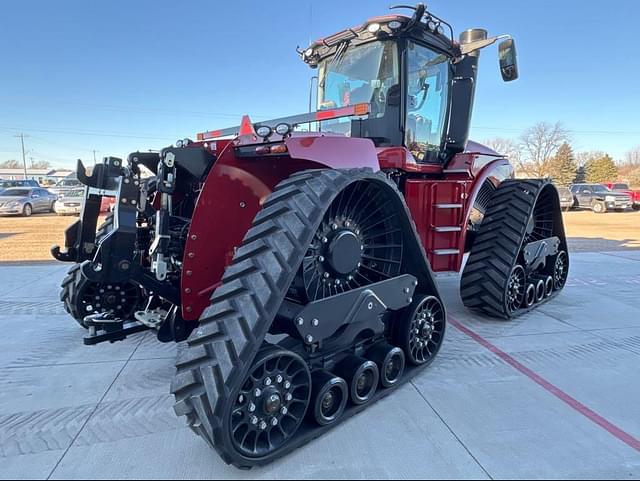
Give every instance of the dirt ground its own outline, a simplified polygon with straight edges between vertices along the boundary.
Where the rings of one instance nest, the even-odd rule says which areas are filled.
[[[10,216],[0,216],[0,262],[41,261],[52,261],[53,259],[50,254],[50,249],[53,244],[64,245],[64,230],[78,219],[73,216],[59,216],[55,214],[41,214],[27,218]]]
[[[571,251],[610,251],[630,249],[640,249],[640,211],[630,211],[622,213],[610,213],[598,215],[588,211],[572,211],[565,214],[565,224]],[[64,230],[78,218],[74,217],[62,217],[52,214],[44,214],[28,218],[16,217],[0,217],[0,262],[19,262],[24,261],[39,262],[52,260],[49,251],[52,244],[64,244]]]

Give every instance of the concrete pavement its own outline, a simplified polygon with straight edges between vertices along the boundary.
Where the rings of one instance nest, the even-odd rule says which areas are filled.
[[[640,479],[640,251],[573,254],[570,281],[564,293],[552,302],[512,322],[492,321],[466,311],[460,304],[455,276],[439,278],[453,321],[444,347],[435,364],[411,383],[323,437],[267,468],[245,472],[227,466],[173,414],[169,391],[176,346],[159,344],[150,333],[136,335],[118,344],[83,347],[83,332],[66,314],[56,297],[66,265],[0,266],[0,323],[3,333],[0,343],[0,479],[45,478],[55,479],[101,478],[277,478],[282,479],[353,478],[593,478]]]

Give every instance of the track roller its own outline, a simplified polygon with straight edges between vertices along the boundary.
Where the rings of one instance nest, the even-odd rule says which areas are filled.
[[[368,351],[367,358],[375,362],[378,367],[380,374],[380,383],[382,387],[387,388],[396,385],[403,375],[405,367],[405,356],[402,349],[383,343],[375,346]]]
[[[533,306],[535,304],[536,300],[536,285],[533,283],[528,283],[526,288],[524,302],[524,306],[525,308],[529,308]]]
[[[376,391],[379,380],[379,369],[375,362],[356,356],[349,356],[337,365],[334,371],[343,377],[349,386],[349,396],[352,402],[357,405],[363,405],[370,401]]]
[[[310,413],[315,421],[322,426],[329,425],[339,420],[344,411],[349,397],[347,384],[345,380],[326,371],[318,371],[313,374],[313,388],[312,397],[313,407]]]
[[[535,296],[536,302],[541,302],[546,296],[546,290],[545,279],[543,278],[534,278],[534,282],[536,291],[536,295]]]

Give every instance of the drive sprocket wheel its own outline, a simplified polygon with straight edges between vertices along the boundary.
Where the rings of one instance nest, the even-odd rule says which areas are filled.
[[[99,284],[88,280],[82,275],[80,263],[72,267],[63,281],[60,299],[64,304],[65,310],[77,321],[79,325],[85,328],[84,320],[86,316],[102,312],[112,312],[116,318],[127,320],[131,319],[141,300],[140,288],[133,284]]]
[[[408,362],[414,365],[422,365],[430,363],[435,357],[441,348],[445,333],[446,319],[444,307],[436,296],[422,295],[413,300],[412,304],[400,313],[401,318],[396,321],[394,337],[395,343],[404,350]]]
[[[283,349],[271,348],[258,356],[248,375],[244,384],[235,397],[235,401],[228,415],[227,421],[233,448],[242,456],[250,458],[260,458],[268,456],[279,449],[294,436],[305,416],[311,398],[311,375],[308,367],[302,358],[294,353]]]
[[[403,243],[402,231],[398,215],[391,204],[387,201],[387,193],[381,186],[368,182],[356,182],[348,187],[339,194],[325,214],[301,266],[301,283],[307,301],[315,301],[399,275],[402,263]]]

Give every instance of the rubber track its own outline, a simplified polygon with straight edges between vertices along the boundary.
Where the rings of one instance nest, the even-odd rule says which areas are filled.
[[[284,452],[262,460],[247,459],[227,449],[230,438],[223,421],[232,401],[230,397],[243,381],[268,332],[270,326],[326,211],[334,199],[346,186],[355,181],[373,179],[395,186],[383,176],[366,169],[348,170],[322,170],[301,172],[281,182],[269,197],[256,217],[223,277],[221,286],[213,293],[211,304],[202,315],[199,328],[194,331],[188,341],[188,347],[179,354],[176,364],[177,372],[170,389],[176,400],[174,409],[177,415],[186,416],[189,426],[220,454],[224,462],[244,468],[267,463]]]
[[[528,309],[521,309],[510,315],[506,309],[505,294],[511,272],[517,261],[526,233],[526,229],[540,193],[545,186],[549,185],[549,181],[540,179],[529,180],[506,180],[496,190],[492,198],[472,249],[461,279],[461,295],[464,305],[471,309],[479,310],[491,316],[508,319],[522,314],[541,304],[537,303]],[[563,246],[566,239],[561,239]]]
[[[60,301],[63,303],[65,311],[71,315],[81,327],[86,328],[84,324],[84,317],[77,311],[76,304],[75,294],[82,280],[79,263],[75,263],[70,269],[61,284]],[[106,217],[104,221],[99,227],[96,234],[96,243],[98,243],[102,237],[106,236],[111,230],[113,226],[114,213],[110,213]]]

